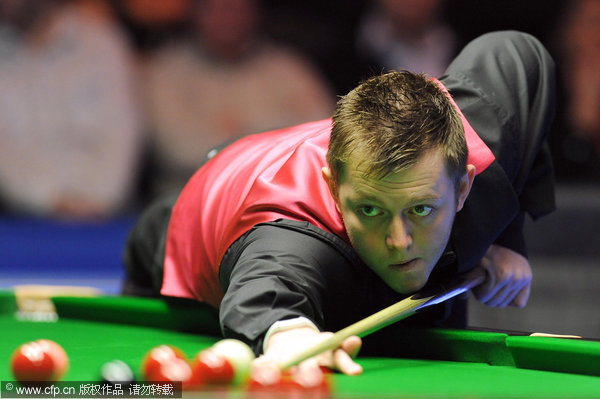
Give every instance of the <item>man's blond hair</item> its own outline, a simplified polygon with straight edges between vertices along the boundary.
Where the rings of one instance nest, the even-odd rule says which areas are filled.
[[[449,177],[457,183],[465,172],[468,152],[463,127],[459,113],[439,82],[421,74],[417,74],[406,71],[396,71],[369,78],[339,100],[333,119],[333,125],[327,158],[335,184],[343,176],[344,168],[351,157],[361,161],[359,166],[367,174],[376,177],[381,177],[413,166],[424,152],[433,149],[439,149],[442,153]]]

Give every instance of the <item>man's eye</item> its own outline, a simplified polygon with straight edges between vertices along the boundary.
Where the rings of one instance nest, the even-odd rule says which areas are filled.
[[[374,217],[380,214],[381,212],[382,211],[378,208],[373,206],[363,206],[360,208],[360,212],[365,216],[370,217]]]
[[[429,206],[423,205],[417,205],[412,208],[412,213],[415,215],[422,217],[428,216],[433,210],[433,208]]]

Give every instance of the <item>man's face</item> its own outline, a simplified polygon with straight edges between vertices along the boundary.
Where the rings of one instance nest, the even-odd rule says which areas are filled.
[[[344,222],[350,241],[362,260],[394,290],[403,294],[414,293],[424,286],[447,244],[455,215],[462,207],[467,196],[474,176],[474,167],[470,164],[459,184],[458,194],[453,180],[448,176],[442,156],[435,149],[425,153],[413,167],[381,178],[366,175],[357,162],[352,160],[348,163],[337,187],[333,187],[329,168],[323,168],[323,175],[329,184]]]

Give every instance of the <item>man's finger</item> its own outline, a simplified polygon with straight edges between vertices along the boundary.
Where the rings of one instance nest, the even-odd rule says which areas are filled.
[[[529,284],[519,292],[515,297],[511,303],[511,305],[522,308],[522,307],[526,306],[527,303],[529,298],[531,289],[531,285]]]
[[[514,298],[517,294],[523,287],[517,286],[510,286],[510,285],[501,290],[495,294],[493,298],[492,298],[486,302],[487,305],[493,307],[506,307]]]
[[[362,345],[362,341],[360,337],[356,336],[352,336],[344,340],[341,346],[342,349],[346,352],[353,358],[355,358],[360,350]]]
[[[496,296],[501,295],[502,291],[508,284],[507,280],[498,281],[494,278],[495,279],[491,279],[491,283],[486,282],[481,286],[477,287],[474,293],[479,301],[485,304],[492,306],[491,303],[495,301]]]
[[[281,376],[281,370],[277,362],[263,355],[254,360],[251,365],[251,370],[250,372],[253,379],[265,385],[270,385],[280,380]]]
[[[529,295],[530,287],[530,279],[521,279],[521,280],[508,284],[495,294],[494,297],[485,302],[487,305],[495,307],[505,307],[510,305],[517,306],[525,306]]]
[[[323,379],[323,372],[319,366],[318,362],[313,359],[310,359],[292,368],[292,372],[294,376],[295,380],[306,386],[314,386],[319,383],[319,381]]]
[[[349,354],[344,350],[340,348],[333,351],[333,359],[335,368],[347,375],[357,375],[362,373],[362,366],[355,362]]]

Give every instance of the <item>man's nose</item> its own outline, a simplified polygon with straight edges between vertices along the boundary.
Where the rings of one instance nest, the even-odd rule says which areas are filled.
[[[390,225],[386,237],[386,245],[390,250],[403,251],[407,249],[413,242],[411,234],[409,227],[406,222],[401,215],[397,215],[399,216],[395,216]]]

